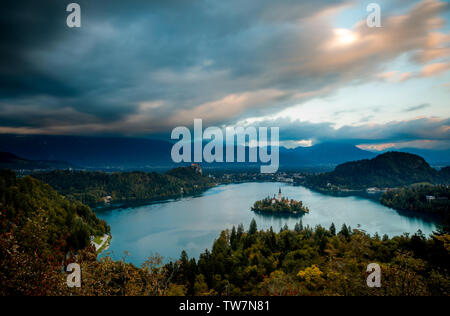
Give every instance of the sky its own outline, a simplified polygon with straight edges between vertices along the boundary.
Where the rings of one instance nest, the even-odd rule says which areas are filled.
[[[52,0],[19,0],[2,3],[0,24],[0,133],[21,134],[88,135],[113,135],[166,138],[170,140],[170,131],[177,126],[192,126],[195,118],[203,119],[203,126],[256,126],[279,127],[281,143],[287,147],[307,146],[330,141],[352,143],[362,148],[376,150],[407,147],[450,149],[450,5],[448,1],[429,0],[351,1],[327,0],[306,1],[294,0],[183,0],[77,1],[81,8],[81,28],[69,28],[66,24],[68,2]],[[381,9],[381,27],[368,27],[366,6],[372,2],[379,4]]]

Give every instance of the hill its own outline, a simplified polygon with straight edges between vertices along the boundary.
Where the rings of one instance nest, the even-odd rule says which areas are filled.
[[[58,169],[67,169],[73,167],[72,165],[66,162],[60,161],[47,161],[31,160],[22,158],[10,153],[6,152],[0,152],[0,169],[23,170],[35,170]]]
[[[45,221],[47,227],[41,234],[40,238],[44,238],[46,243],[56,247],[56,245],[65,252],[71,250],[78,250],[88,246],[90,235],[99,235],[110,232],[107,223],[98,219],[89,207],[78,202],[72,202],[59,195],[48,185],[28,176],[23,178],[17,178],[13,172],[6,170],[0,170],[0,210],[3,214],[4,218],[15,225],[18,229],[30,225],[33,220],[41,220]],[[29,240],[31,248],[35,246],[33,240]]]
[[[182,194],[193,194],[204,190],[214,185],[213,180],[208,177],[204,176],[195,168],[189,166],[174,169],[164,174],[153,172],[149,173],[143,172],[121,172],[109,173],[98,171],[58,171],[35,173],[32,176],[52,186],[59,193],[69,198],[91,205],[105,201],[105,197],[110,196],[109,201],[114,202],[157,200],[161,200],[178,196]]]
[[[412,154],[400,152],[389,152],[368,160],[369,159],[345,163],[337,166],[333,172],[323,174],[316,176],[309,177],[307,181],[309,185],[318,188],[332,188],[337,186],[341,188],[354,189],[362,189],[372,187],[387,188],[400,187],[422,182],[431,183],[446,183],[449,179],[442,179],[438,171],[432,168],[422,157]]]

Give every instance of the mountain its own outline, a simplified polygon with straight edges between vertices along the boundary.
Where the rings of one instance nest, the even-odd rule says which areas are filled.
[[[387,152],[369,160],[368,159],[345,163],[337,166],[333,172],[327,173],[317,176],[308,178],[310,186],[322,188],[337,186],[354,189],[359,189],[371,187],[378,187],[382,188],[389,187],[399,187],[421,182],[437,183],[448,182],[449,179],[441,179],[440,173],[429,165],[422,157],[412,154],[400,152]]]
[[[24,159],[46,161],[65,161],[81,167],[102,169],[107,168],[140,169],[161,167],[169,169],[176,166],[171,159],[172,142],[160,140],[141,138],[117,137],[52,136],[46,135],[0,135],[0,151],[12,153]],[[351,144],[329,142],[315,145],[310,147],[298,147],[290,150],[284,147],[279,148],[280,167],[300,167],[323,166],[333,167],[344,162],[375,158],[377,154],[369,151],[363,150]],[[409,148],[400,151],[412,153],[425,158],[430,164],[443,166],[450,164],[450,151],[439,151]],[[259,164],[217,163],[203,165],[218,168],[244,167]],[[246,157],[248,157],[248,148],[246,148]]]
[[[351,144],[339,143],[323,143],[308,147],[299,147],[292,149],[280,148],[280,164],[283,166],[302,166],[325,165],[335,165],[349,161],[374,158],[376,154],[359,148]]]
[[[53,169],[67,169],[73,167],[73,166],[66,162],[58,161],[35,161],[22,158],[10,153],[6,152],[0,152],[0,169],[23,170],[35,170],[40,169],[38,170]]]
[[[90,137],[68,136],[31,135],[27,136],[19,135],[0,135],[0,151],[9,152],[21,157],[32,160],[48,160],[67,161],[80,167],[93,168],[123,168],[127,169],[138,168],[166,167],[170,168],[175,166],[171,159],[171,151],[173,143],[166,141],[152,139],[119,137]],[[280,148],[280,166],[285,167],[316,166],[321,165],[333,166],[348,161],[373,158],[376,154],[358,148],[352,145],[337,143],[325,143],[309,147],[298,147],[294,149]],[[215,163],[208,166],[219,168],[226,168],[251,165],[252,164],[233,164]],[[248,158],[248,148],[246,148],[246,155]]]
[[[96,137],[62,136],[34,135],[27,136],[17,135],[0,135],[0,151],[6,151],[27,159],[40,160],[51,160],[66,161],[82,167],[103,168],[132,168],[138,166],[143,166],[165,164],[172,164],[170,157],[172,144],[168,142],[141,138],[111,137]]]

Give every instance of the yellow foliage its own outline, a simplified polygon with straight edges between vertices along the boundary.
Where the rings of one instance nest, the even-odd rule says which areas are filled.
[[[298,272],[297,276],[303,279],[309,283],[320,281],[322,278],[323,273],[316,265],[312,265],[312,266]]]

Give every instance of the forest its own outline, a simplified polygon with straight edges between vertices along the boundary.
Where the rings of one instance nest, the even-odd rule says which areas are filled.
[[[31,174],[33,177],[50,185],[59,193],[70,199],[78,201],[91,206],[103,202],[104,197],[111,196],[110,202],[159,200],[176,197],[182,194],[188,195],[203,191],[208,188],[214,185],[213,180],[208,177],[204,176],[193,168],[189,167],[181,167],[169,171],[165,174],[140,172],[120,172],[110,173],[94,171],[73,171],[65,170]]]
[[[417,185],[396,189],[390,190],[384,193],[380,200],[382,204],[395,209],[419,212],[424,212],[430,214],[435,214],[447,217],[449,216],[450,208],[450,190],[448,186],[440,185],[436,186],[423,184],[421,185]]]
[[[285,227],[278,233],[271,229],[267,231],[259,231],[254,220],[246,232],[242,225],[222,232],[220,236],[214,243],[211,251],[206,250],[198,260],[188,258],[186,253],[182,254],[179,261],[172,264],[170,270],[178,271],[173,282],[179,284],[187,295],[342,295],[449,295],[450,280],[448,272],[450,261],[448,231],[443,230],[426,239],[420,232],[412,236],[404,235],[391,238],[384,236],[369,236],[363,231],[352,229],[344,224],[338,232],[333,223],[329,229],[318,226],[314,228],[303,226],[300,221],[292,231]],[[382,271],[382,288],[369,288],[366,284],[366,266],[372,262],[380,264]]]

